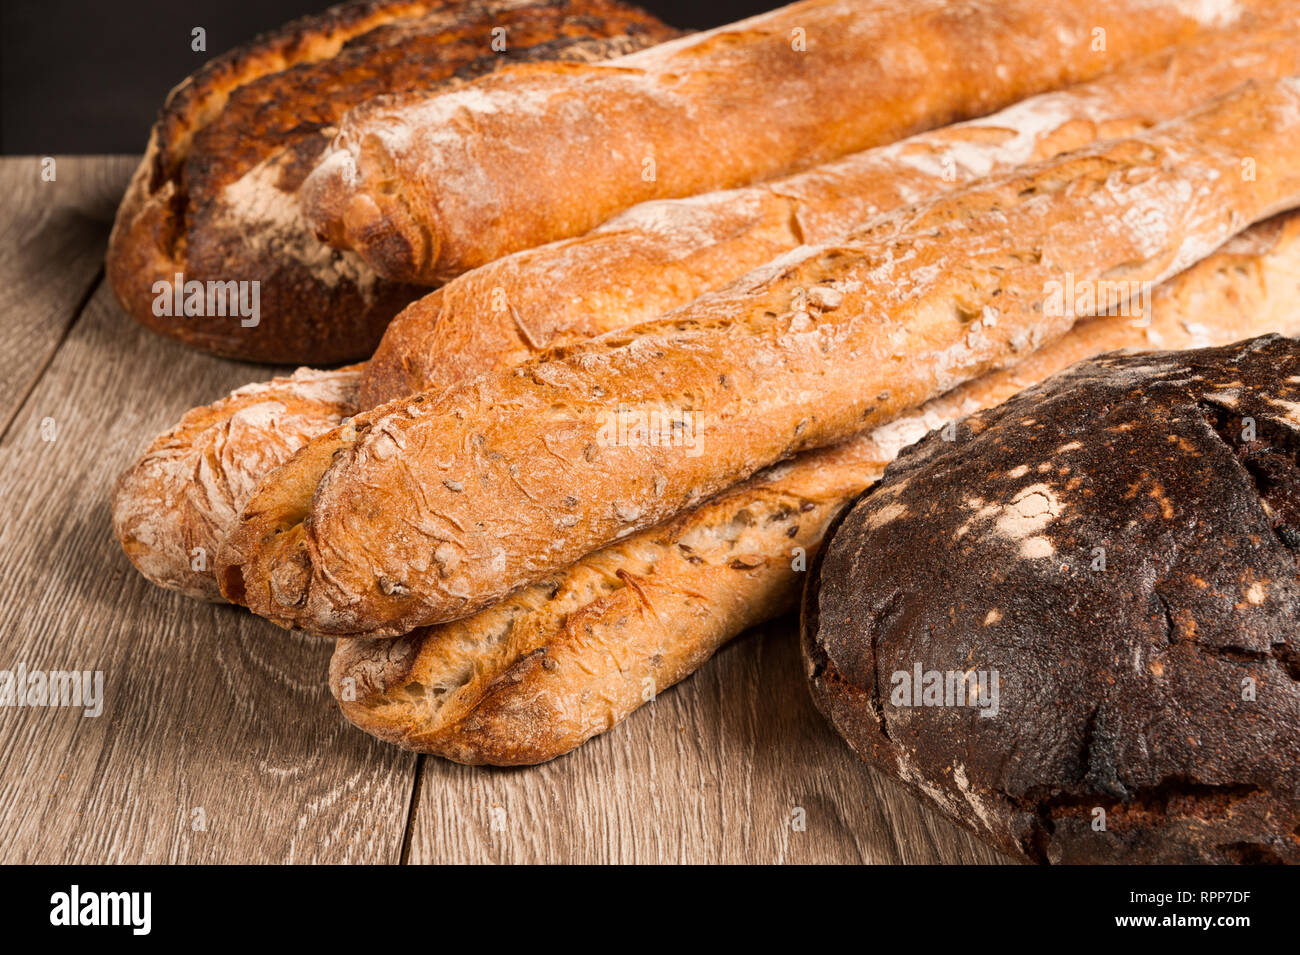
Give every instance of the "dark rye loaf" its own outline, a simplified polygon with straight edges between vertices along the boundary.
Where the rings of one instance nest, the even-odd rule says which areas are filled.
[[[950,815],[1004,850],[1038,862],[1300,862],[1300,598],[1296,552],[1300,545],[1300,342],[1270,335],[1223,348],[1152,354],[1113,354],[1080,364],[958,424],[951,441],[936,431],[904,452],[833,530],[805,588],[802,643],[813,696],[832,725],[867,762],[934,800]],[[925,671],[998,675],[997,714],[985,719],[977,706],[906,706],[893,675],[919,666]]]

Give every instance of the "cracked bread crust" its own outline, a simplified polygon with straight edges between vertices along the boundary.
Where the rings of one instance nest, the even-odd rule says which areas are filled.
[[[1044,90],[1082,82],[1155,51],[1234,24],[1259,22],[1269,3],[1237,0],[1230,7],[1175,0],[1107,0],[1082,7],[1072,0],[1003,0],[999,4],[948,0],[807,0],[603,64],[518,66],[457,91],[376,100],[347,114],[333,143],[299,193],[316,231],[334,247],[356,250],[379,273],[395,280],[440,282],[513,252],[586,232],[636,203],[740,186],[791,173],[929,128],[987,113]],[[1104,54],[1092,47],[1097,30],[1107,37]],[[467,128],[477,135],[469,149],[462,134]]]
[[[750,627],[794,608],[805,574],[796,563],[797,547],[813,555],[828,521],[878,478],[899,449],[943,423],[999,402],[1073,363],[1103,351],[1127,347],[1201,347],[1277,330],[1300,334],[1300,213],[1262,223],[1153,292],[1151,321],[1144,327],[1114,316],[1089,319],[1013,368],[981,377],[874,432],[833,450],[800,455],[662,526],[603,549],[538,585],[524,589],[472,617],[391,639],[341,639],[331,660],[330,685],[345,717],[369,733],[398,745],[467,763],[505,765],[537,763],[563,754],[618,722],[703,663],[720,646]]]
[[[1300,491],[1300,342],[1269,335],[1224,347],[1186,352],[1108,355],[1080,364],[958,424],[955,441],[935,432],[903,452],[830,533],[805,590],[802,645],[813,697],[832,725],[869,764],[907,784],[982,837],[1009,852],[1040,862],[1300,862],[1300,675],[1297,495]],[[918,664],[924,671],[999,674],[998,713],[987,719],[973,706],[908,705],[896,691]],[[1105,830],[1094,830],[1097,809],[1105,811]]]
[[[223,595],[282,625],[334,636],[390,636],[467,615],[623,536],[658,523],[782,459],[858,435],[983,372],[1006,365],[1066,332],[1077,316],[1076,302],[1056,314],[1043,303],[1048,283],[1066,279],[1158,282],[1194,263],[1247,224],[1300,201],[1300,176],[1291,159],[1300,147],[1300,86],[1290,79],[1249,85],[1193,114],[1133,138],[1109,142],[879,218],[871,227],[828,246],[806,246],[658,320],[568,347],[443,392],[424,392],[362,413],[264,480],[217,557]],[[692,417],[693,443],[611,439],[611,421],[624,407]],[[1259,177],[1246,183],[1240,176],[1242,154],[1256,159]]]
[[[299,211],[295,197],[299,185],[328,146],[336,124],[348,109],[382,93],[459,84],[511,62],[566,60],[588,62],[628,53],[679,34],[647,14],[611,0],[452,0],[448,2],[349,3],[294,22],[212,61],[171,92],[117,216],[109,250],[107,272],[118,299],[132,316],[154,330],[214,353],[267,362],[328,364],[365,357],[373,350],[390,318],[428,288],[381,280],[356,254],[332,250],[318,241]],[[248,329],[229,319],[153,315],[154,282],[171,282],[178,271],[191,281],[258,280],[261,284],[261,324]],[[507,48],[496,54],[489,45],[494,27],[504,28]]]
[[[214,402],[189,411],[176,425],[157,437],[116,481],[111,498],[113,529],[126,555],[142,574],[156,584],[202,600],[223,601],[211,569],[218,549],[260,480],[311,439],[330,430],[356,412],[360,366],[349,366],[331,371],[300,368],[290,376],[247,385]]]
[[[1300,70],[1300,46],[1291,27],[1226,31],[1197,44],[1167,50],[1091,82],[1027,99],[999,112],[845,157],[796,175],[748,187],[638,205],[582,236],[515,253],[467,272],[404,309],[388,327],[362,378],[361,401],[365,408],[521,362],[552,348],[653,319],[729,282],[800,245],[830,241],[886,211],[956,189],[975,180],[1103,140],[1133,134],[1227,92],[1244,80],[1287,76]]]

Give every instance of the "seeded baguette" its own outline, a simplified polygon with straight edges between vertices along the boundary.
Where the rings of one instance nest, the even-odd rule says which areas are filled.
[[[994,404],[1084,358],[1120,348],[1196,348],[1222,344],[1270,331],[1300,334],[1300,214],[1291,213],[1256,226],[1154,291],[1146,328],[1122,317],[1092,317],[1009,370],[989,373],[841,447],[807,453],[774,468],[661,526],[637,533],[474,615],[393,639],[348,638],[338,641],[330,666],[330,686],[346,718],[369,733],[402,746],[470,764],[525,765],[555,758],[608,729],[698,667],[724,643],[753,626],[791,610],[828,522],[878,478],[901,448],[947,422]]]
[[[328,635],[390,636],[467,615],[605,545],[661,521],[793,454],[846,440],[1065,333],[1076,316],[1072,302],[1045,308],[1049,281],[1157,282],[1192,264],[1245,226],[1300,201],[1300,172],[1291,161],[1300,145],[1300,83],[1289,79],[1248,85],[1206,109],[1133,138],[1110,142],[889,215],[843,242],[803,248],[659,320],[589,341],[442,393],[429,391],[364,413],[312,443],[262,484],[219,554],[216,571],[223,595],[280,624]],[[693,427],[697,449],[609,440],[613,418],[625,408],[662,411]]]
[[[214,403],[190,410],[175,427],[156,438],[115,484],[111,502],[114,531],[130,561],[152,582],[195,598],[214,601],[222,600],[212,569],[217,550],[261,479],[311,439],[328,431],[356,412],[360,365],[330,371],[301,368],[291,376],[245,386]]]
[[[379,97],[345,115],[331,149],[304,184],[298,197],[319,235],[337,248],[356,250],[378,273],[394,280],[435,284],[509,253],[585,232],[639,202],[735,187],[794,172],[925,129],[987,113],[1036,93],[1086,80],[1160,49],[1271,11],[1271,3],[1246,0],[1228,6],[1183,0],[1104,0],[1081,6],[1072,0],[909,0],[805,0],[756,17],[600,64],[521,64],[447,93]]]
[[[404,395],[465,380],[484,371],[520,363],[551,345],[564,344],[644,321],[727,283],[796,244],[831,238],[887,209],[959,186],[958,182],[1143,128],[1230,89],[1246,78],[1271,78],[1300,70],[1300,46],[1292,30],[1228,31],[1192,48],[1168,50],[1100,80],[1026,100],[994,115],[870,150],[774,183],[639,206],[586,236],[515,254],[469,272],[409,307],[394,321],[361,377],[360,407],[322,406],[313,422],[299,403],[287,428],[305,439],[332,429],[346,416]],[[303,441],[267,440],[261,428],[280,428],[269,413],[260,427],[230,427],[221,410],[246,418],[242,402],[224,399],[198,415],[205,428],[180,427],[154,441],[114,496],[115,523],[135,566],[157,583],[220,600],[212,568],[195,569],[194,548],[211,556],[234,524],[258,477],[282,463]],[[228,507],[214,511],[197,479],[220,484],[222,461],[233,461]],[[220,441],[221,457],[200,449]],[[202,459],[211,467],[198,471],[192,462]],[[187,440],[195,445],[193,458],[184,450]]]
[[[124,310],[149,328],[204,350],[258,361],[332,363],[369,356],[389,319],[427,287],[382,280],[357,254],[331,249],[317,239],[295,203],[297,189],[329,145],[336,123],[348,108],[384,93],[461,84],[512,61],[595,60],[621,55],[679,35],[650,15],[610,0],[433,0],[429,2],[352,2],[293,22],[211,61],[170,93],[118,213],[107,256],[107,277]],[[250,328],[231,318],[154,314],[155,282],[172,283],[177,272],[187,281],[259,281],[259,324]],[[494,28],[505,30],[506,50],[497,52],[491,46]]]
[[[1130,135],[1203,104],[1248,79],[1269,79],[1300,72],[1300,41],[1292,28],[1226,32],[1197,44],[1165,51],[1094,81],[1026,100],[995,114],[852,155],[793,176],[755,186],[639,205],[586,235],[515,253],[470,271],[407,307],[390,325],[362,377],[361,400],[366,409],[408,394],[465,380],[483,372],[516,365],[546,350],[646,321],[723,286],[798,245],[826,242],[862,225],[881,212],[956,189],[975,179],[1078,148],[1100,139]]]

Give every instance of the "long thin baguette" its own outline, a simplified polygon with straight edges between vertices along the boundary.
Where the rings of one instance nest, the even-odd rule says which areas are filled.
[[[1260,224],[1154,291],[1149,327],[1116,317],[1091,318],[1012,368],[981,377],[840,448],[808,453],[766,472],[665,525],[644,531],[582,559],[572,567],[473,616],[390,640],[357,638],[339,640],[330,667],[330,686],[345,716],[367,732],[406,747],[467,763],[530,764],[557,757],[619,722],[649,699],[689,674],[726,642],[752,626],[790,611],[824,529],[845,504],[877,480],[901,447],[947,422],[994,404],[1087,356],[1127,347],[1190,348],[1221,344],[1267,332],[1300,333],[1300,213]]]
[[[890,215],[840,243],[800,248],[723,290],[629,332],[615,332],[441,394],[430,392],[375,408],[313,442],[261,485],[217,558],[222,594],[279,623],[323,634],[388,636],[467,615],[642,527],[652,526],[784,458],[859,434],[1066,332],[1080,311],[1074,301],[1051,303],[1050,283],[1119,283],[1132,290],[1178,272],[1254,221],[1300,202],[1300,82],[1290,79],[1246,86],[1208,108],[1137,137],[1107,143]],[[635,414],[666,429],[654,435],[624,429]]]
[[[299,199],[320,236],[339,248],[354,249],[386,278],[435,284],[508,253],[587,231],[638,202],[738,186],[789,173],[924,129],[992,111],[1035,93],[1087,79],[1209,30],[1271,14],[1273,3],[1254,0],[1208,5],[1198,0],[1004,0],[996,4],[978,0],[806,0],[738,23],[599,64],[518,65],[446,94],[381,97],[347,113],[331,150],[304,184]]]
[[[1225,32],[1192,46],[1165,51],[1089,83],[1028,99],[995,114],[852,155],[787,178],[750,187],[639,205],[586,235],[513,254],[470,271],[406,308],[392,323],[362,375],[361,407],[370,408],[401,396],[466,380],[486,371],[515,365],[545,350],[646,321],[723,286],[798,245],[826,242],[862,225],[881,212],[959,188],[973,180],[1108,138],[1130,135],[1203,104],[1248,79],[1269,79],[1300,72],[1300,39],[1291,28]]]
[[[208,599],[221,599],[210,564],[201,557],[215,554],[260,478],[285,461],[303,442],[340,424],[343,418],[401,396],[468,379],[479,373],[520,363],[551,345],[565,344],[645,321],[733,280],[799,243],[828,240],[888,209],[958,187],[959,183],[1107,138],[1133,133],[1233,88],[1247,78],[1265,79],[1300,72],[1300,45],[1293,30],[1228,31],[1194,47],[1168,50],[1094,82],[1029,99],[996,114],[851,156],[775,183],[641,205],[588,235],[506,257],[464,275],[409,307],[391,326],[374,358],[363,366],[358,404],[316,401],[314,376],[276,380],[255,403],[246,390],[196,411],[153,442],[119,483],[113,501],[115,528],[132,562],[154,582]],[[252,402],[258,406],[255,422],[246,407]]]

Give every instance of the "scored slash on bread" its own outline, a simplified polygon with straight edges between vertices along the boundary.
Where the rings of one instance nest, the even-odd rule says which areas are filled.
[[[360,388],[363,408],[521,363],[545,350],[646,321],[726,284],[797,246],[832,240],[884,211],[956,189],[970,181],[1106,139],[1132,134],[1198,106],[1248,79],[1268,79],[1300,73],[1300,45],[1291,26],[1284,28],[1226,31],[1193,45],[1167,50],[1091,82],[1025,100],[997,113],[855,154],[796,175],[750,187],[640,205],[582,236],[515,253],[470,271],[407,307],[391,324],[365,370]]]
[[[353,2],[298,20],[210,62],[171,92],[118,213],[107,258],[108,280],[127,313],[151,329],[217,354],[275,363],[335,363],[369,356],[391,317],[428,288],[383,280],[355,253],[331,249],[318,240],[296,205],[297,188],[327,149],[340,117],[350,108],[382,94],[458,85],[510,62],[596,60],[621,55],[680,34],[648,14],[609,0],[433,0],[426,2]],[[187,281],[259,281],[259,324],[250,328],[228,318],[154,314],[155,282],[173,283],[178,272]],[[492,50],[493,29],[504,30],[505,50]]]
[[[991,111],[1035,93],[1092,78],[1157,50],[1242,21],[1256,25],[1279,13],[1273,0],[1240,0],[1226,7],[1174,0],[1004,0],[996,5],[969,0],[914,0],[898,3],[804,0],[765,14],[601,64],[519,65],[451,92],[405,96],[364,105],[345,116],[333,147],[302,186],[299,197],[318,234],[335,247],[356,250],[378,273],[395,280],[434,284],[515,251],[586,232],[636,203],[734,187],[793,172],[922,130]]]
[[[1076,316],[1069,305],[1055,315],[1044,292],[1052,281],[1154,283],[1192,264],[1247,225],[1300,202],[1300,84],[1289,79],[1249,84],[1197,112],[1131,138],[1111,141],[902,210],[837,243],[802,248],[660,320],[566,348],[444,393],[428,392],[365,412],[316,441],[264,482],[218,555],[217,575],[223,594],[278,623],[327,635],[390,636],[469,614],[621,537],[657,523],[785,458],[859,434],[991,368],[1007,364],[1067,331]],[[610,417],[624,408],[671,409],[694,417],[698,454],[678,447],[606,441]],[[1253,176],[1243,176],[1242,157],[1251,158]]]
[[[1078,361],[1116,348],[1206,348],[1267,332],[1300,333],[1300,214],[1292,213],[1259,224],[1153,291],[1148,326],[1123,317],[1092,317],[1010,369],[985,375],[843,446],[801,455],[656,528],[639,532],[472,616],[391,639],[347,638],[338,641],[330,668],[330,688],[347,718],[366,731],[401,746],[471,764],[532,764],[560,756],[613,725],[700,666],[723,644],[747,629],[792,609],[827,525],[841,509],[875,481],[903,446],[977,409],[990,407]]]

